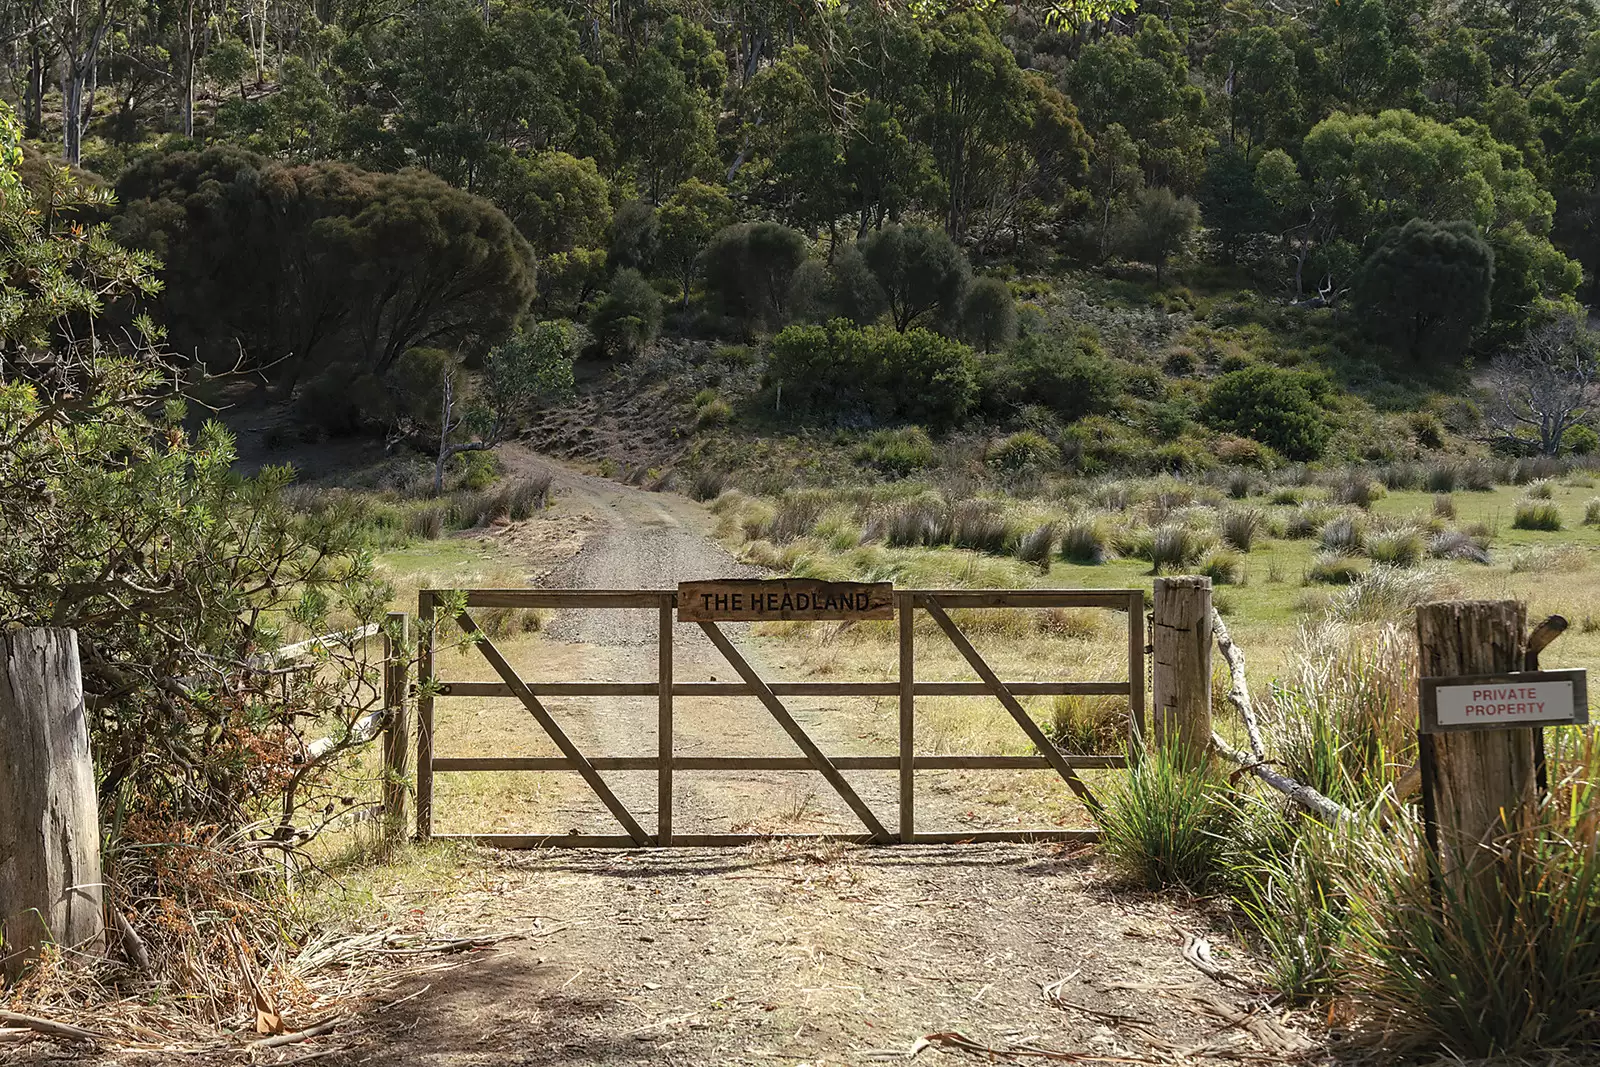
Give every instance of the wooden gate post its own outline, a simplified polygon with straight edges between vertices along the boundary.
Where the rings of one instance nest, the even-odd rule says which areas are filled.
[[[383,736],[383,818],[386,837],[397,837],[405,827],[406,787],[409,747],[408,683],[409,679],[409,616],[401,611],[388,614],[384,630],[384,704],[386,719]]]
[[[1517,728],[1423,734],[1420,740],[1425,782],[1431,777],[1432,810],[1442,867],[1447,872],[1465,867],[1464,858],[1502,831],[1535,796],[1535,729]],[[1525,610],[1517,601],[1461,601],[1426,604],[1416,610],[1420,673],[1424,678],[1506,673],[1521,670],[1524,665]]]
[[[1174,744],[1199,766],[1209,758],[1212,733],[1211,685],[1212,667],[1211,579],[1205,577],[1181,576],[1154,580],[1153,651],[1153,740],[1158,747]]]
[[[82,951],[98,952],[103,944],[102,875],[96,789],[89,743],[76,632],[59,628],[22,629],[0,637],[0,930],[4,944],[0,974],[13,981],[46,941]]]

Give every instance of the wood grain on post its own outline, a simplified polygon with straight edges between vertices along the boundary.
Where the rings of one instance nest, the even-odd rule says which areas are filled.
[[[1211,684],[1212,670],[1212,583],[1208,577],[1181,576],[1154,580],[1153,649],[1153,710],[1152,735],[1156,746],[1176,745],[1199,765],[1209,758],[1212,732]]]
[[[75,631],[57,628],[22,629],[0,637],[0,928],[5,946],[0,973],[13,980],[47,940],[80,951],[98,952],[103,945],[102,876],[97,800]]]
[[[1525,728],[1478,730],[1424,735],[1421,744],[1432,746],[1434,810],[1443,867],[1446,871],[1462,869],[1462,857],[1507,828],[1506,822],[1533,799],[1535,783],[1534,730]],[[1525,610],[1519,602],[1508,601],[1456,601],[1423,605],[1416,610],[1420,673],[1424,677],[1446,677],[1519,671],[1524,665]]]
[[[408,682],[409,678],[409,616],[402,612],[389,613],[384,630],[384,703],[387,719],[383,735],[384,780],[383,785],[383,813],[385,829],[390,836],[398,836],[405,827],[406,784],[409,750]]]

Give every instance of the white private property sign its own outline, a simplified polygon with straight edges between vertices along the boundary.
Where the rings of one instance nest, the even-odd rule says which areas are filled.
[[[1445,731],[1558,725],[1588,722],[1586,671],[1580,670],[1516,672],[1498,675],[1422,679],[1421,691],[1421,729],[1424,733]]]

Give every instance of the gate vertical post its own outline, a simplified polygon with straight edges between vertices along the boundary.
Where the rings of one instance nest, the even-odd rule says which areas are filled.
[[[383,737],[384,775],[382,809],[386,836],[393,838],[400,834],[405,824],[406,776],[409,752],[409,718],[407,708],[407,686],[409,675],[409,616],[401,611],[388,614],[384,630],[384,704],[386,719]]]
[[[912,843],[915,835],[914,788],[915,784],[914,762],[915,720],[914,620],[915,594],[907,592],[897,593],[897,615],[899,634],[899,839],[902,844]]]
[[[1212,732],[1211,684],[1212,668],[1211,579],[1198,576],[1181,576],[1154,580],[1154,616],[1153,741],[1159,746],[1176,745],[1199,767],[1209,758]]]
[[[1136,591],[1130,594],[1128,609],[1129,617],[1129,696],[1131,745],[1130,750],[1136,754],[1143,749],[1146,733],[1146,692],[1144,602],[1142,591]]]
[[[1498,833],[1513,827],[1520,811],[1535,795],[1534,735],[1539,731],[1526,727],[1423,734],[1420,740],[1426,799],[1430,799],[1442,868],[1447,878],[1469,866],[1467,860]],[[1513,672],[1524,668],[1525,609],[1517,601],[1448,601],[1423,605],[1416,610],[1420,676],[1443,677]]]
[[[433,829],[433,810],[434,702],[432,694],[436,630],[434,593],[425,589],[419,595],[418,701],[417,706],[418,725],[416,783],[416,838],[423,843],[431,840]]]
[[[675,594],[668,593],[662,596],[659,607],[658,662],[658,844],[664,846],[672,844],[674,745],[673,706],[673,637]]]

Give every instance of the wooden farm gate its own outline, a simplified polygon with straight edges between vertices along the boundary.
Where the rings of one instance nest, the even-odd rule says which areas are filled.
[[[1144,596],[1141,590],[896,590],[893,594],[898,633],[898,678],[887,682],[767,682],[758,674],[714,621],[697,623],[738,675],[738,682],[683,683],[673,678],[673,627],[678,595],[675,591],[512,590],[422,591],[419,599],[417,837],[464,840],[506,848],[572,847],[735,846],[772,838],[794,837],[885,844],[1002,841],[1095,840],[1099,830],[1048,828],[1033,830],[918,832],[915,819],[916,771],[963,769],[1054,769],[1094,815],[1101,807],[1076,770],[1126,767],[1124,755],[1076,755],[1060,752],[1017,699],[1035,695],[1126,695],[1129,701],[1131,751],[1143,735],[1146,702]],[[531,682],[523,680],[470,614],[474,608],[655,609],[658,615],[658,678],[651,683]],[[948,614],[950,609],[1099,609],[1125,613],[1130,670],[1125,680],[1007,682],[998,676]],[[819,773],[864,824],[859,834],[676,834],[673,828],[673,776],[676,771],[734,771],[807,770]],[[438,772],[565,771],[577,772],[620,825],[623,834],[433,834],[433,778]],[[748,696],[757,698],[802,752],[799,756],[688,757],[674,754],[673,710],[675,697]],[[451,697],[516,697],[562,754],[550,757],[435,757],[434,705]],[[960,696],[996,697],[1032,743],[1037,755],[919,754],[913,750],[917,697]],[[832,757],[820,750],[786,708],[784,698],[819,696],[899,697],[898,755]],[[583,753],[552,717],[542,697],[655,697],[658,703],[658,753],[652,757],[625,757]],[[918,610],[929,615],[980,679],[976,681],[917,681],[913,670],[914,618]],[[435,635],[453,620],[501,680],[475,683],[436,678],[434,668]],[[896,770],[899,777],[898,823],[889,827],[862,801],[841,770]],[[656,772],[658,825],[650,833],[618,799],[602,772]]]

